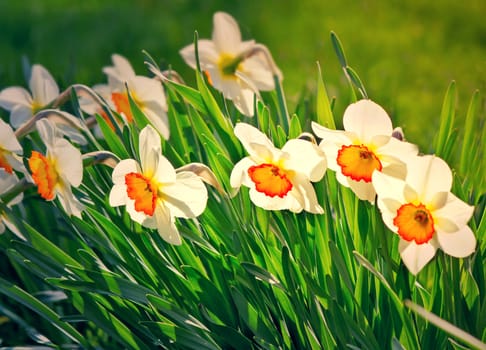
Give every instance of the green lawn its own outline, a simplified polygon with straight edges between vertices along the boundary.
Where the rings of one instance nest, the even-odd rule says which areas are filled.
[[[145,74],[141,50],[146,50],[162,64],[180,71],[190,83],[194,76],[177,53],[179,49],[193,40],[194,31],[198,30],[200,37],[209,37],[211,33],[212,14],[219,9],[231,14],[239,21],[244,38],[252,38],[269,46],[284,74],[284,85],[291,112],[303,93],[306,98],[314,91],[316,76],[316,60],[321,63],[326,84],[331,95],[336,97],[336,115],[339,120],[349,100],[348,91],[330,40],[330,30],[335,31],[342,41],[351,66],[357,71],[366,86],[370,97],[382,105],[392,116],[396,125],[402,125],[410,140],[420,145],[426,153],[435,133],[443,97],[450,80],[456,80],[458,89],[458,117],[463,118],[471,95],[476,88],[484,93],[486,86],[486,2],[479,0],[461,2],[450,0],[433,2],[424,0],[410,1],[279,1],[275,0],[230,2],[221,0],[127,1],[85,1],[77,3],[59,0],[34,1],[28,0],[19,2],[0,0],[0,88],[24,83],[21,66],[21,56],[46,66],[64,87],[75,82],[89,85],[105,81],[100,68],[110,63],[110,54],[116,52],[129,57],[139,74]],[[484,121],[484,102],[482,112]]]

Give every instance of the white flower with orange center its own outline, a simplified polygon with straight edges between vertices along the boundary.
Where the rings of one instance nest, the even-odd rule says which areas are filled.
[[[373,172],[373,181],[378,197],[378,206],[382,214],[383,219],[388,228],[400,236],[399,250],[403,261],[407,267],[413,274],[417,274],[434,256],[437,248],[441,248],[445,253],[457,258],[466,257],[475,251],[476,239],[472,231],[467,224],[473,213],[474,208],[461,200],[450,192],[452,184],[452,172],[446,163],[438,157],[429,155],[411,158],[407,163],[409,170],[404,181],[378,172]]]
[[[32,66],[29,86],[32,96],[25,88],[17,86],[5,88],[0,93],[0,107],[10,111],[10,124],[16,129],[26,122],[38,111],[53,101],[59,94],[59,89],[57,84],[49,72],[42,65],[36,64]]]
[[[84,207],[74,195],[71,187],[78,187],[81,183],[83,175],[83,165],[80,151],[64,138],[58,136],[59,132],[54,124],[47,119],[42,119],[36,122],[36,126],[40,136],[46,147],[46,155],[34,150],[28,160],[29,168],[31,172],[33,181],[38,189],[38,193],[46,200],[50,201],[57,198],[66,212],[70,215],[81,217],[81,213]]]
[[[144,113],[148,120],[165,139],[169,139],[170,133],[167,112],[168,108],[165,95],[164,90],[160,82],[154,79],[143,76],[136,75],[129,61],[122,56],[116,54],[112,55],[113,66],[104,67],[103,71],[107,76],[108,80],[108,84],[100,84],[93,87],[93,90],[97,93],[107,102],[108,106],[123,116],[128,123],[133,122],[133,116],[130,105],[128,96],[128,92],[139,109]],[[92,114],[99,113],[107,122],[110,126],[111,121],[97,101],[87,94],[80,94],[80,102],[81,108],[87,113]]]
[[[230,177],[230,183],[233,188],[238,188],[242,185],[250,188],[249,194],[253,203],[267,210],[281,210],[286,209],[298,213],[303,210],[313,213],[319,214],[323,213],[323,209],[318,203],[314,189],[311,183],[321,180],[326,170],[326,161],[324,153],[315,145],[310,142],[299,139],[289,140],[281,149],[277,149],[269,139],[255,127],[245,123],[238,123],[235,127],[234,132],[249,154],[235,165]]]
[[[181,244],[181,238],[175,223],[175,218],[194,218],[200,215],[205,209],[208,197],[207,190],[200,177],[189,171],[176,172],[172,165],[161,153],[161,139],[155,129],[148,125],[140,132],[139,141],[140,163],[132,159],[122,160],[115,168],[112,174],[114,185],[110,193],[109,199],[110,205],[115,206],[125,205],[130,217],[135,221],[148,228],[156,228],[163,239],[172,244]]]
[[[392,136],[393,130],[392,123],[386,112],[382,107],[370,100],[361,100],[348,106],[344,113],[343,119],[344,131],[332,130],[313,122],[312,127],[315,134],[322,139],[320,146],[325,153],[328,161],[328,167],[336,172],[336,178],[343,185],[351,188],[360,199],[374,203],[376,194],[372,182],[372,173],[377,171],[400,178],[405,178],[407,170],[404,160],[409,157],[417,155],[418,151],[417,146],[407,142],[400,141]]]
[[[14,170],[18,171],[25,172],[25,168],[22,161],[21,157],[23,150],[14,133],[10,125],[0,119],[0,169],[4,169],[8,174],[13,174]]]
[[[213,27],[212,40],[202,39],[198,41],[198,52],[201,70],[205,73],[212,86],[223,93],[224,97],[233,101],[238,110],[243,114],[249,116],[253,116],[254,96],[260,91],[274,90],[275,86],[273,75],[276,74],[281,80],[281,73],[275,65],[267,48],[261,44],[257,44],[254,40],[242,41],[241,33],[237,22],[228,14],[219,11],[213,15]],[[186,63],[195,70],[197,66],[194,44],[192,44],[183,48],[180,53]]]

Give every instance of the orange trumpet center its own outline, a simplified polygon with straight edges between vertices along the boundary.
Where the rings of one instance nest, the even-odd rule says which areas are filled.
[[[273,197],[277,196],[282,198],[294,187],[288,177],[288,174],[284,170],[277,166],[272,164],[261,164],[259,165],[250,167],[248,170],[248,174],[250,178],[255,184],[256,190],[263,193],[268,196]]]
[[[55,198],[55,193],[54,188],[58,181],[58,175],[55,169],[54,164],[50,160],[40,153],[36,151],[32,151],[32,154],[28,161],[28,165],[32,173],[32,177],[34,181],[38,188],[38,192],[41,196],[43,198],[47,200],[51,200]]]
[[[356,181],[362,180],[366,182],[371,182],[372,175],[374,170],[382,171],[382,164],[376,155],[364,145],[351,145],[347,146],[343,145],[341,149],[338,151],[337,162],[341,168],[343,175],[347,176]]]
[[[127,194],[129,198],[135,201],[135,210],[145,213],[146,215],[153,216],[156,206],[158,189],[156,184],[148,178],[141,174],[137,173],[130,173],[125,176],[125,182],[127,186]]]
[[[124,114],[126,118],[129,123],[133,121],[133,115],[131,110],[129,101],[127,93],[120,93],[114,92],[111,97],[114,104],[115,104],[116,110],[119,114]]]
[[[409,241],[413,240],[418,244],[426,243],[432,238],[435,231],[433,218],[430,212],[423,204],[415,205],[411,203],[408,203],[401,206],[397,211],[397,216],[394,218],[393,223],[398,229],[398,233],[404,240]]]

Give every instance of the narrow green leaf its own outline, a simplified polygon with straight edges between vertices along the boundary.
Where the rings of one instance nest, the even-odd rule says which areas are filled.
[[[316,107],[317,123],[327,128],[335,130],[336,128],[332,111],[327,92],[323,78],[321,68],[319,62],[317,62],[318,75],[317,80],[317,94],[316,99],[317,105]]]
[[[434,146],[435,150],[435,154],[447,160],[449,155],[445,151],[448,140],[452,134],[452,130],[455,116],[456,92],[456,86],[455,81],[452,81],[449,86],[445,95],[442,107],[440,118],[440,123],[438,133],[435,139]]]
[[[331,30],[330,36],[331,34],[331,40],[333,47],[341,66],[343,69],[347,66],[347,62],[342,45],[336,33],[332,31]]]
[[[466,174],[469,167],[473,162],[474,156],[476,152],[471,152],[474,148],[475,136],[477,126],[476,119],[476,115],[478,110],[479,98],[479,90],[476,90],[473,95],[470,102],[467,112],[464,128],[464,133],[461,150],[460,161],[460,171],[462,175]]]
[[[88,343],[84,337],[74,328],[69,324],[61,320],[59,315],[46,305],[19,287],[0,277],[0,292],[10,298],[20,303],[33,311],[41,317],[45,319],[72,340],[80,344],[84,347],[89,348]]]

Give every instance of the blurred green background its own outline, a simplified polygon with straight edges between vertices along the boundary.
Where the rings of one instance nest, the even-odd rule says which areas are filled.
[[[94,1],[32,0],[18,1],[0,0],[0,89],[13,85],[25,85],[20,57],[26,56],[31,63],[41,63],[51,72],[63,88],[74,82],[90,85],[106,81],[100,69],[110,63],[110,55],[115,52],[127,56],[139,74],[146,74],[141,50],[146,50],[164,67],[170,65],[182,74],[187,81],[193,81],[194,74],[184,63],[178,53],[179,49],[192,42],[195,29],[203,39],[211,37],[212,15],[215,11],[226,11],[238,19],[244,39],[253,38],[269,47],[284,74],[284,87],[291,113],[302,96],[308,97],[314,92],[317,74],[316,61],[320,62],[330,96],[336,97],[336,117],[341,119],[343,109],[349,102],[349,93],[330,41],[330,31],[334,30],[342,41],[350,65],[358,73],[367,89],[369,97],[383,106],[393,118],[395,124],[403,127],[410,141],[418,143],[426,153],[437,128],[443,97],[451,80],[457,81],[459,118],[463,118],[474,89],[481,89],[481,118],[484,122],[484,93],[486,89],[486,0],[463,1],[451,0],[434,1],[426,0],[404,1],[352,0],[334,1],[302,0],[298,1],[272,0],[256,1],[192,0]]]

